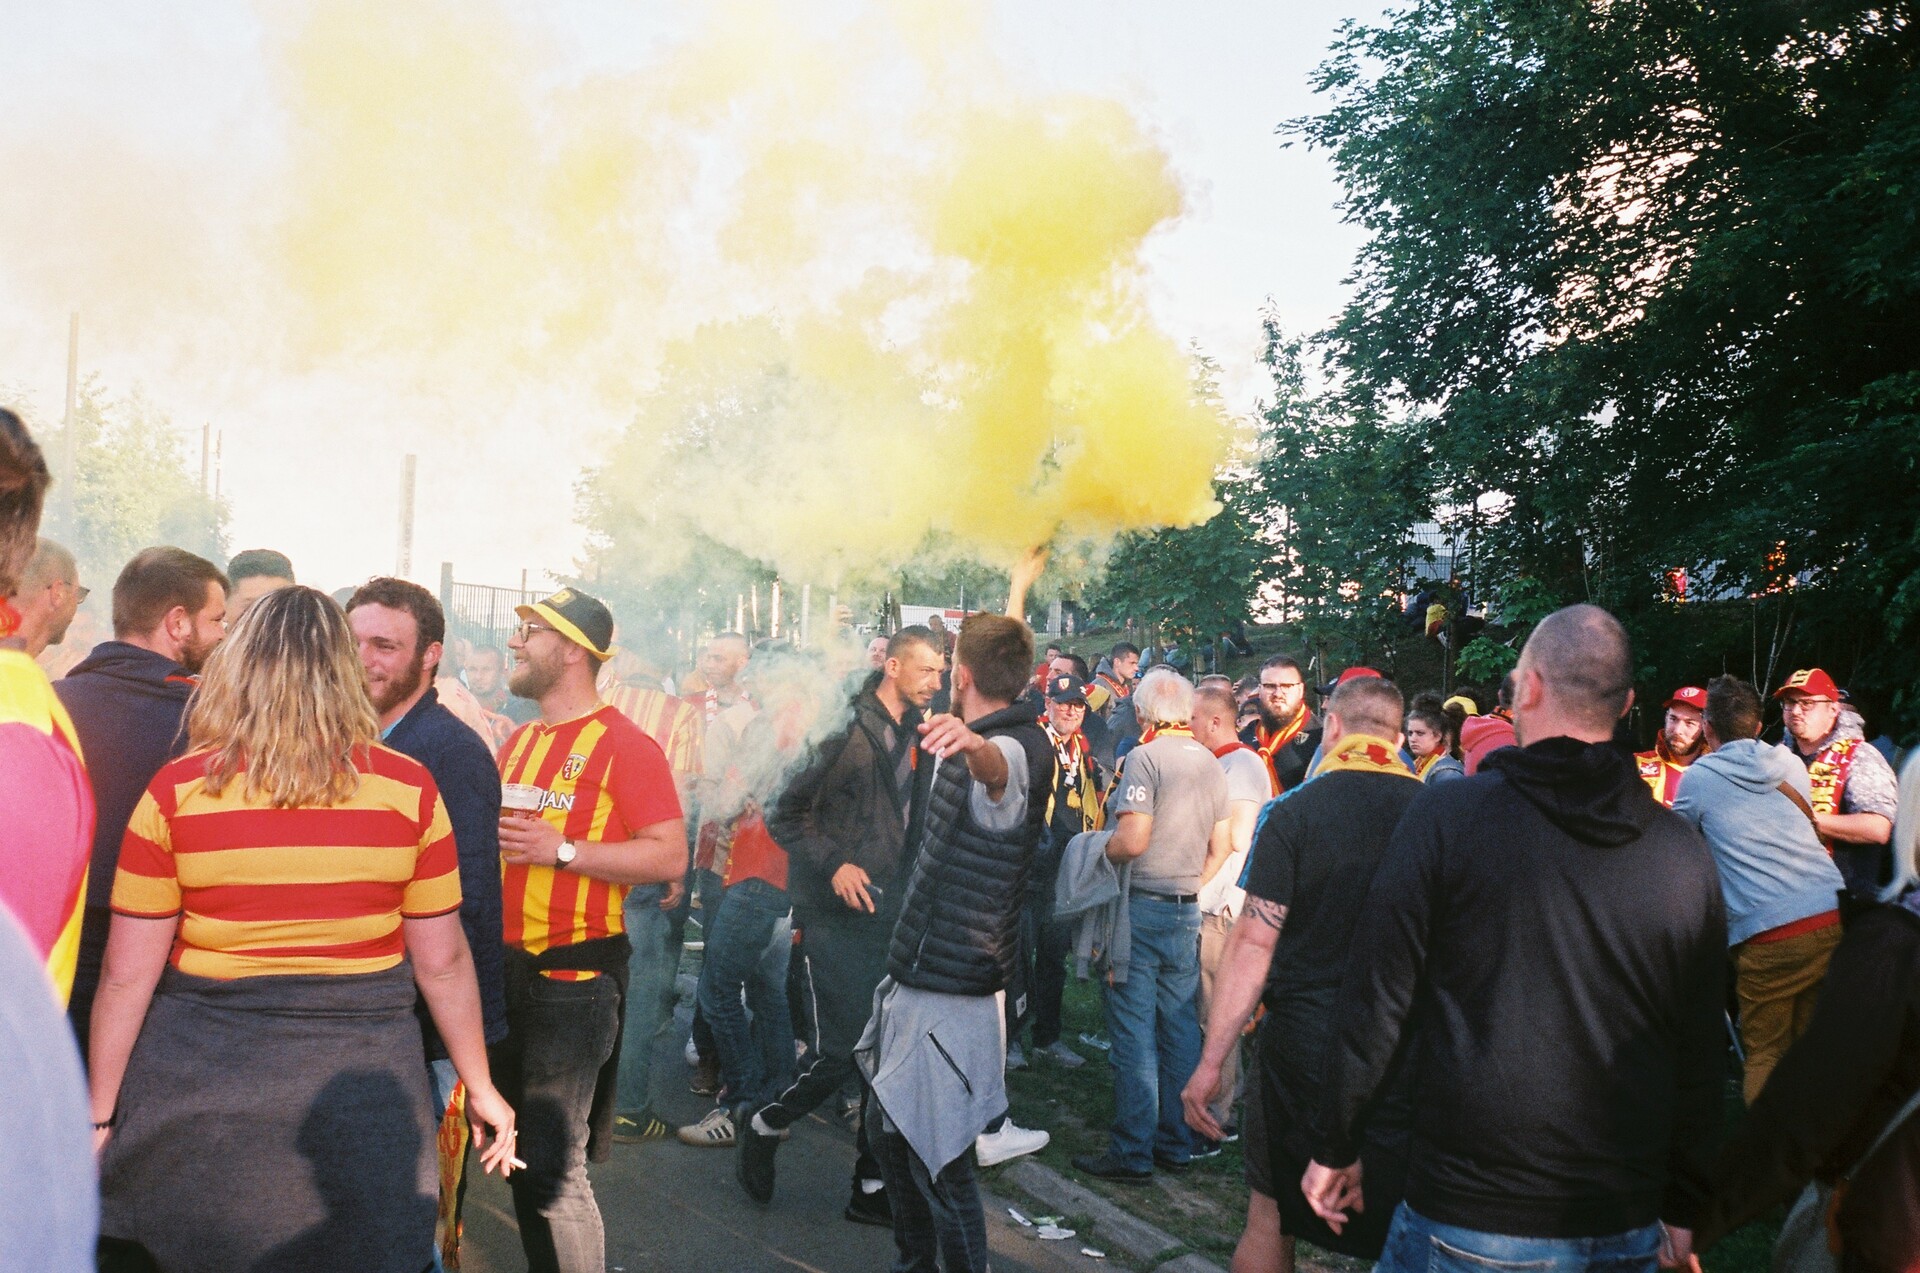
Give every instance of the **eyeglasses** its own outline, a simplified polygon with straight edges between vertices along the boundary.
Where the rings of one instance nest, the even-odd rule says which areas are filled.
[[[540,632],[555,632],[559,630],[550,626],[526,621],[514,629],[514,635],[524,644],[533,635]]]
[[[1304,683],[1300,681],[1280,683],[1261,681],[1259,685],[1260,690],[1264,692],[1277,693],[1284,690],[1298,689],[1303,687]]]
[[[1052,701],[1052,706],[1065,712],[1084,712],[1088,709],[1084,702],[1070,702]]]
[[[1781,709],[1784,714],[1805,712],[1817,706],[1830,705],[1835,704],[1836,700],[1821,698],[1798,697],[1790,699],[1783,700]]]
[[[74,583],[66,583],[62,581],[67,588],[73,591],[76,597],[76,604],[83,604],[90,594],[91,588]]]

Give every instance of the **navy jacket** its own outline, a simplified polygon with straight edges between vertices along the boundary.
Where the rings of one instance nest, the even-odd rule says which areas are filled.
[[[472,953],[478,980],[486,1043],[497,1043],[507,1034],[503,973],[503,933],[498,825],[501,803],[501,782],[492,754],[478,735],[439,703],[436,690],[429,687],[419,702],[394,725],[383,741],[387,746],[421,763],[434,779],[447,810],[455,837],[462,890],[460,916]],[[418,1007],[429,1060],[446,1057],[445,1050],[422,1002]]]
[[[108,906],[122,841],[132,813],[159,768],[185,751],[185,706],[197,681],[182,666],[163,655],[117,640],[101,644],[53,686],[72,719],[84,756],[97,812],[77,971],[70,1007],[83,1050],[87,1040],[87,1023],[110,925]]]

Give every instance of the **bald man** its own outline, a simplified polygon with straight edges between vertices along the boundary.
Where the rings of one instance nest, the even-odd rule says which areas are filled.
[[[36,659],[50,646],[58,645],[63,641],[80,604],[85,600],[89,590],[80,585],[76,560],[69,550],[52,540],[43,537],[37,540],[36,550],[23,573],[12,604],[21,617],[21,623],[13,639],[29,656]]]
[[[1585,604],[1557,611],[1535,627],[1516,668],[1513,709],[1517,746],[1488,755],[1478,775],[1424,790],[1400,820],[1372,882],[1343,978],[1303,1191],[1317,1214],[1338,1230],[1366,1190],[1355,1163],[1367,1116],[1409,1020],[1422,1020],[1413,1159],[1378,1269],[1424,1269],[1435,1242],[1480,1260],[1579,1266],[1579,1259],[1647,1269],[1660,1252],[1684,1262],[1707,1197],[1721,1102],[1726,919],[1713,859],[1698,830],[1656,802],[1627,755],[1610,744],[1616,724],[1632,703],[1632,657],[1625,631],[1607,612]]]

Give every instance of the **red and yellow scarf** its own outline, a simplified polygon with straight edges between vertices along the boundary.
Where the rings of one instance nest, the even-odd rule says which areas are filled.
[[[1324,756],[1315,777],[1335,772],[1357,772],[1393,774],[1418,781],[1415,775],[1401,760],[1397,746],[1388,740],[1377,736],[1355,733],[1343,736],[1335,747]]]
[[[1817,814],[1838,814],[1856,750],[1862,740],[1842,737],[1831,742],[1821,749],[1807,766],[1812,791],[1811,806]]]
[[[1190,726],[1183,724],[1157,724],[1148,727],[1143,731],[1140,741],[1140,746],[1144,746],[1161,737],[1193,737]]]

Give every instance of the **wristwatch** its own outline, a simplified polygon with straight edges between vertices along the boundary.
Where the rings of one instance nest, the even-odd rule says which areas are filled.
[[[564,869],[571,865],[577,855],[577,846],[569,840],[563,840],[556,850],[556,869]]]

